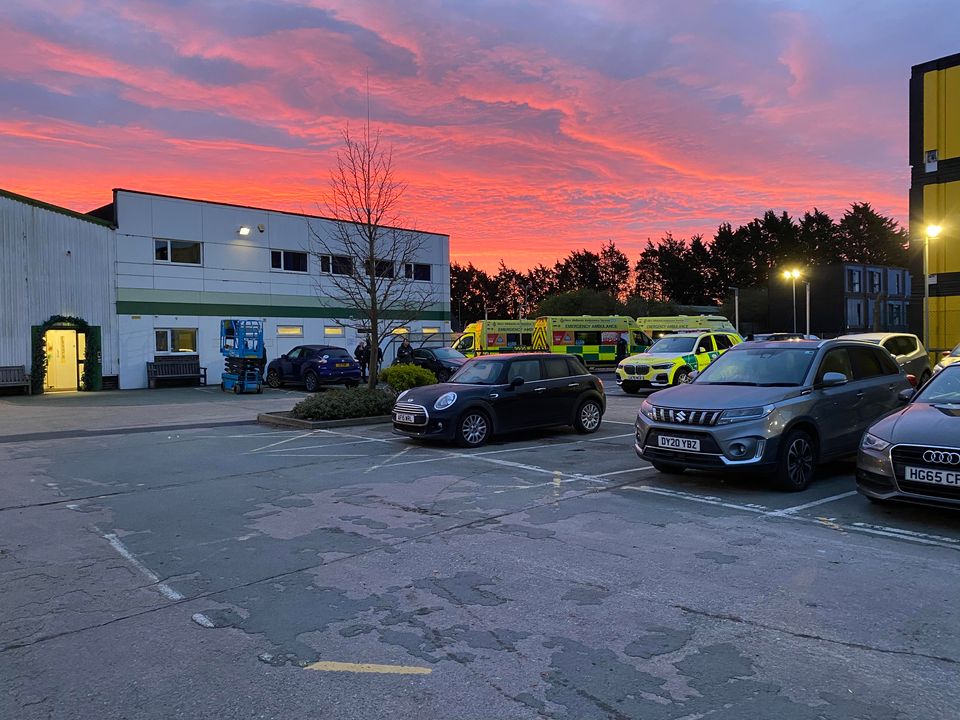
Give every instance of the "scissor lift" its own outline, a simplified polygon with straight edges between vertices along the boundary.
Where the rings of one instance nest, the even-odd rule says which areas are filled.
[[[261,369],[264,356],[263,323],[258,320],[242,319],[225,319],[221,321],[220,344],[221,353],[225,358],[225,369],[221,376],[221,390],[225,392],[231,390],[237,394],[248,392],[262,393],[263,389]]]

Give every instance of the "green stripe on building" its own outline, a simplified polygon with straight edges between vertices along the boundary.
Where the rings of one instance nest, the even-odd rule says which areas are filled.
[[[117,313],[121,315],[213,316],[220,317],[254,317],[315,318],[363,319],[361,314],[353,308],[229,303],[152,302],[136,301],[117,301]],[[443,310],[431,310],[418,313],[413,320],[422,321],[451,321],[451,312]],[[398,311],[388,311],[380,314],[383,319],[410,319],[408,314]]]

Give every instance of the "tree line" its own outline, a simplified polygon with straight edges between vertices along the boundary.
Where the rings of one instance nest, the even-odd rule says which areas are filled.
[[[796,220],[787,213],[770,210],[735,229],[728,223],[721,224],[709,243],[699,234],[683,240],[668,233],[657,242],[649,240],[634,263],[611,239],[597,252],[576,249],[551,267],[541,264],[523,273],[502,263],[492,275],[469,264],[451,264],[451,309],[455,324],[463,325],[484,317],[509,318],[570,314],[626,314],[635,316],[677,313],[686,306],[711,306],[721,304],[732,286],[744,289],[765,286],[772,272],[780,268],[835,264],[848,261],[895,266],[907,265],[907,234],[894,219],[878,214],[869,203],[853,203],[838,220],[815,208]]]

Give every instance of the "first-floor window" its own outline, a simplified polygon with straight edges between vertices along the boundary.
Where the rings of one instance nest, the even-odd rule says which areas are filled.
[[[417,281],[425,281],[429,282],[431,279],[431,266],[427,264],[405,263],[405,278]]]
[[[197,328],[165,328],[163,329],[155,329],[155,349],[157,353],[197,353]]]
[[[353,275],[353,261],[351,257],[339,255],[322,255],[320,259],[321,272],[326,274],[343,275]]]
[[[304,273],[308,271],[308,257],[306,252],[279,250],[271,250],[271,265],[272,269],[288,271],[289,272],[302,272]]]
[[[195,241],[184,241],[160,239],[155,239],[155,262],[202,265],[202,243]]]

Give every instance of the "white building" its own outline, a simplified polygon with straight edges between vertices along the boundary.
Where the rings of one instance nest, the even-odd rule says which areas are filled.
[[[27,200],[24,207],[69,219],[72,224],[35,239],[59,254],[63,243],[81,227],[94,229],[106,245],[83,271],[72,276],[67,286],[85,288],[75,303],[53,300],[54,309],[39,313],[87,315],[105,328],[103,339],[104,376],[117,376],[119,388],[147,387],[146,364],[162,356],[198,356],[212,382],[219,377],[224,362],[219,350],[220,319],[247,318],[264,320],[267,359],[271,359],[299,344],[331,344],[353,349],[359,340],[358,332],[335,321],[347,317],[348,308],[335,300],[328,277],[337,264],[311,255],[311,232],[332,236],[333,220],[299,214],[115,189],[113,202],[85,216]],[[428,283],[437,302],[407,329],[417,336],[449,333],[449,235],[422,233],[422,257],[409,267],[395,269],[417,283]],[[29,364],[29,332],[5,319],[4,303],[0,364]],[[45,264],[38,258],[21,263],[21,271],[31,283],[56,284],[60,282],[52,272],[56,265]],[[11,278],[4,263],[0,294],[16,296],[18,304],[31,302]],[[0,252],[17,252],[5,228]],[[5,352],[7,332],[20,346],[16,354]],[[87,297],[94,287],[100,288],[96,309]],[[115,307],[103,318],[104,307],[115,302]],[[386,348],[385,361],[392,359],[393,347]],[[109,291],[109,301],[100,297]]]
[[[100,376],[116,376],[119,370],[116,300],[115,263],[116,241],[112,226],[105,221],[0,190],[0,366],[22,366],[33,375],[36,390],[77,390],[83,378],[92,389],[100,389]]]

